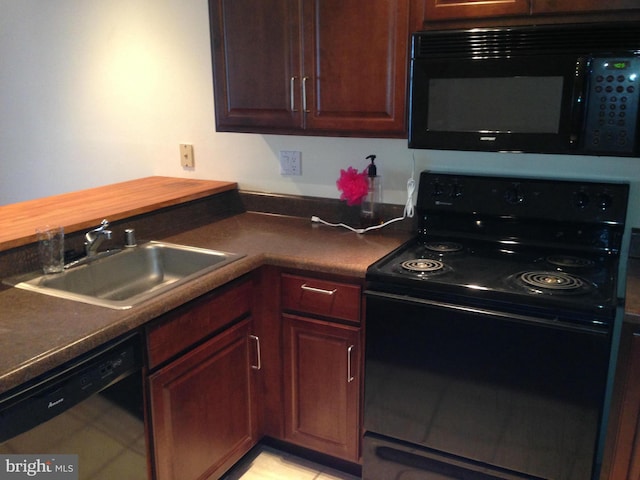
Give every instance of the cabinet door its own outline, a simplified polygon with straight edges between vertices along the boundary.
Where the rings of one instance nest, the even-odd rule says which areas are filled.
[[[423,2],[424,20],[425,23],[441,20],[464,19],[494,17],[510,15],[529,15],[530,11],[530,5],[529,0],[419,0]]]
[[[640,9],[640,2],[637,0],[608,0],[606,1],[598,0],[532,0],[532,14],[560,13],[579,12],[587,12],[610,11],[630,9]]]
[[[344,132],[356,135],[406,136],[405,115],[406,77],[408,56],[409,12],[408,0],[301,0],[303,5],[304,31],[304,62],[303,87],[306,107],[305,124],[307,129],[319,132]]]
[[[360,328],[342,325],[284,314],[285,422],[285,439],[289,441],[323,453],[357,462],[359,453],[359,409],[361,377],[360,372]]]
[[[213,62],[216,123],[217,131],[260,131],[272,129],[298,129],[302,127],[301,97],[300,35],[297,0],[209,0],[210,22]]]
[[[157,480],[188,480],[217,478],[247,452],[257,442],[256,411],[253,399],[253,371],[251,365],[256,353],[250,346],[250,323],[248,319],[232,327],[166,366],[151,376],[149,382],[156,476]]]

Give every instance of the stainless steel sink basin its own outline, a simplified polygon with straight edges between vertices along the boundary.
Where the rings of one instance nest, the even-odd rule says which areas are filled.
[[[150,242],[134,248],[126,249],[109,256],[67,270],[62,273],[8,279],[4,282],[16,287],[62,298],[69,299],[116,309],[128,309],[150,298],[183,284],[243,257],[244,255],[160,242]]]

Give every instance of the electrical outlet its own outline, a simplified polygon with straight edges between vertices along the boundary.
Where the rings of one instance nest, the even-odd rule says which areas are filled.
[[[302,175],[301,168],[301,151],[279,151],[280,159],[280,174],[288,176],[298,176]]]
[[[194,168],[195,165],[194,162],[193,145],[189,144],[180,144],[180,158],[182,167],[189,168]]]

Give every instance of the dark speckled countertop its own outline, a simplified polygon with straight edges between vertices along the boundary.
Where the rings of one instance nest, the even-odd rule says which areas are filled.
[[[136,328],[170,310],[249,272],[265,264],[363,278],[369,265],[407,240],[410,234],[401,232],[374,232],[363,235],[311,223],[309,219],[257,213],[243,213],[158,240],[245,254],[242,259],[129,310],[120,311],[62,299],[5,286],[0,287],[0,393],[19,385],[89,350]]]

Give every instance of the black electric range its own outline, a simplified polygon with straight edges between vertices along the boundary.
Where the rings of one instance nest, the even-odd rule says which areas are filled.
[[[532,480],[597,480],[602,459],[614,327],[619,310],[617,274],[628,200],[628,185],[623,183],[460,175],[421,172],[417,203],[418,227],[417,236],[371,266],[366,273],[366,325],[363,480],[415,479]]]

